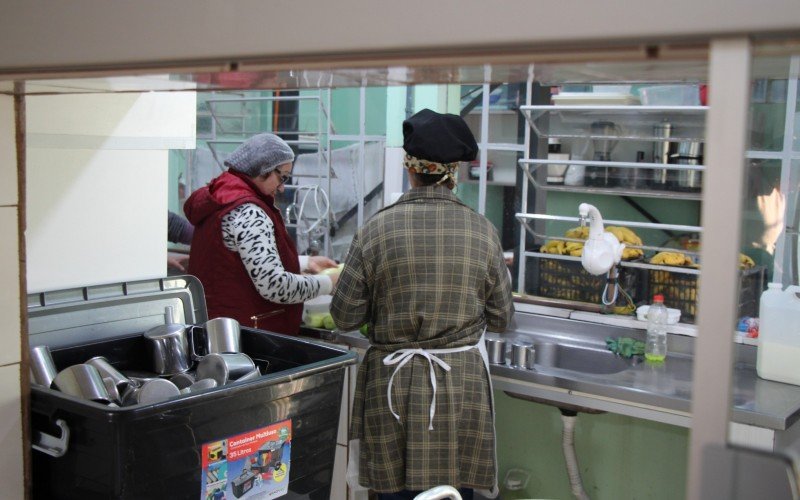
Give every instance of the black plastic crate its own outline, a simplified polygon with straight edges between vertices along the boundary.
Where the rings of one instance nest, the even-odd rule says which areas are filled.
[[[688,323],[694,323],[697,315],[697,303],[699,275],[682,273],[666,270],[648,270],[647,289],[644,297],[650,299],[657,294],[664,295],[664,302],[667,307],[681,310],[681,322]],[[765,288],[766,270],[765,266],[757,266],[750,269],[740,270],[740,279],[738,309],[738,317],[748,316],[757,317],[759,313],[759,302],[761,293]]]
[[[260,330],[242,328],[242,351],[251,356],[264,374],[259,378],[173,398],[160,403],[113,408],[36,385],[31,388],[31,427],[34,443],[44,444],[42,433],[58,438],[61,424],[69,431],[63,456],[55,457],[34,449],[32,453],[32,494],[36,499],[152,499],[215,498],[213,492],[201,485],[210,482],[208,471],[214,469],[216,479],[224,474],[225,496],[230,500],[253,489],[256,475],[263,481],[267,474],[283,473],[289,487],[285,499],[327,499],[330,492],[345,370],[358,359],[355,353],[324,344]],[[164,305],[174,306],[184,321],[202,325],[206,318],[200,285],[192,276],[35,294],[28,297],[31,345],[49,345],[58,370],[102,354],[121,372],[149,372],[151,368],[141,332],[164,321]],[[253,463],[250,454],[241,454],[251,461],[249,473],[240,472],[231,453],[237,438],[272,428],[288,431],[270,449],[281,456]],[[221,457],[225,456],[226,473],[221,473]],[[273,467],[280,462],[287,466],[282,469]],[[247,484],[245,476],[255,479]]]
[[[56,420],[64,420],[70,432],[66,454],[56,458],[37,452],[33,453],[34,498],[197,498],[201,495],[202,448],[208,444],[288,420],[291,428],[288,494],[285,498],[327,498],[332,476],[345,367],[355,361],[355,354],[290,337],[245,328],[242,333],[243,350],[262,368],[268,366],[268,373],[253,381],[224,386],[201,393],[181,396],[161,403],[118,408],[80,400],[57,391],[33,386],[31,405],[33,429],[55,433],[51,426]],[[53,351],[53,356],[58,369],[103,354],[121,371],[147,370],[147,360],[141,336]]]
[[[538,286],[535,294],[544,297],[597,304],[601,304],[602,294],[606,281],[606,275],[597,276],[592,275],[585,270],[580,261],[558,259],[540,258],[538,262],[539,277]],[[639,295],[641,288],[641,269],[619,266],[619,273],[618,280],[621,286],[631,297],[635,303],[640,299]]]

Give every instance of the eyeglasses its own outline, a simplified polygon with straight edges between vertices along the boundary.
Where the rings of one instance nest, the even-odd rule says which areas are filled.
[[[279,177],[279,186],[284,184],[290,180],[291,180],[291,175],[281,173],[280,171],[276,170],[275,171]]]

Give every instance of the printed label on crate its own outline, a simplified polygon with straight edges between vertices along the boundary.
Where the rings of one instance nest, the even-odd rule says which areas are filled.
[[[221,440],[203,444],[201,451],[202,461],[201,500],[264,499],[273,499],[284,495],[288,492],[289,474],[291,458],[291,420],[286,420]]]

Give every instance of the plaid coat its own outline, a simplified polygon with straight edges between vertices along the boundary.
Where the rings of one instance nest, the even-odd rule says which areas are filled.
[[[352,243],[332,301],[331,312],[338,328],[350,330],[369,323],[370,347],[358,371],[350,437],[361,440],[359,483],[379,492],[425,489],[446,483],[455,487],[491,488],[496,482],[495,441],[489,376],[478,349],[437,355],[452,368],[447,371],[417,354],[397,371],[392,386],[392,404],[399,421],[390,412],[386,391],[395,366],[385,366],[383,358],[401,348],[441,349],[477,344],[485,328],[503,333],[513,311],[510,280],[496,231],[486,218],[474,212],[445,188],[431,186],[412,189],[392,205],[379,212],[358,231]],[[431,369],[437,381],[433,430],[428,430],[432,397]]]

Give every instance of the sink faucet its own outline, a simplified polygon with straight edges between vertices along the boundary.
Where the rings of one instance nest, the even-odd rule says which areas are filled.
[[[581,203],[579,207],[579,213],[582,221],[589,219],[590,227],[589,236],[585,242],[581,258],[581,262],[585,270],[593,275],[601,275],[609,272],[614,266],[620,262],[625,245],[620,243],[613,234],[605,232],[602,217],[598,209],[591,204]]]

